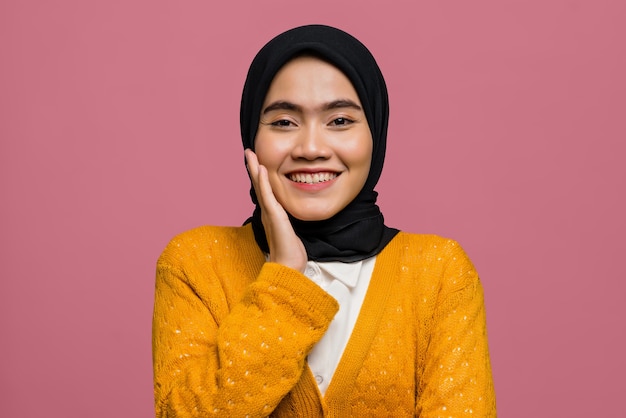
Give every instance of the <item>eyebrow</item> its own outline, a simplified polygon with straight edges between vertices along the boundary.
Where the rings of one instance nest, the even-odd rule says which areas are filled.
[[[321,106],[321,110],[324,111],[336,109],[341,108],[351,108],[360,111],[363,109],[358,104],[351,100],[347,99],[339,99],[324,104]],[[287,110],[291,111],[302,112],[303,110],[301,106],[288,101],[277,101],[270,104],[263,109],[262,113],[266,114],[272,111],[279,110]]]

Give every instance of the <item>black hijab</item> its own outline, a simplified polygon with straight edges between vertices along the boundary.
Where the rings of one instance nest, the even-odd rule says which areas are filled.
[[[317,261],[337,261],[348,262],[362,260],[378,254],[399,231],[384,226],[384,217],[375,203],[377,196],[374,188],[381,174],[385,155],[388,120],[388,97],[384,78],[374,58],[366,47],[354,37],[336,28],[320,25],[308,25],[289,30],[275,37],[260,50],[251,64],[243,90],[240,112],[241,133],[244,147],[253,149],[263,103],[274,76],[287,62],[296,56],[306,54],[317,56],[335,66],[347,76],[356,90],[364,110],[373,139],[373,151],[370,171],[363,189],[347,207],[329,219],[320,221],[303,221],[289,216],[294,230],[304,244],[309,259]],[[263,251],[270,252],[261,218],[261,211],[253,187],[250,193],[256,207],[251,218],[245,222],[251,222],[257,243]]]

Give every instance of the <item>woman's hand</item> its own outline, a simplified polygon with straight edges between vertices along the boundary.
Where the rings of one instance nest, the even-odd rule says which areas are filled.
[[[306,266],[307,258],[306,251],[302,242],[295,233],[285,210],[275,198],[269,180],[267,169],[259,163],[256,154],[249,149],[245,149],[245,154],[247,166],[261,210],[262,220],[270,250],[270,261],[278,263],[297,270],[303,273]]]

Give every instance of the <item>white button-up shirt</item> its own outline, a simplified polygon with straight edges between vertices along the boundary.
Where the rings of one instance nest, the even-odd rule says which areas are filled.
[[[338,301],[340,308],[322,339],[314,346],[308,356],[308,364],[317,382],[320,392],[324,394],[337,367],[352,332],[360,311],[372,274],[376,257],[372,257],[365,260],[349,263],[308,261],[304,274]]]

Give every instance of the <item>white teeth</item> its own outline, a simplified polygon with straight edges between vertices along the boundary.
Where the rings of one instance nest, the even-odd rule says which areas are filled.
[[[321,173],[316,173],[312,174],[306,173],[295,173],[289,174],[290,180],[301,183],[314,184],[331,180],[337,177],[338,173],[325,172]]]

